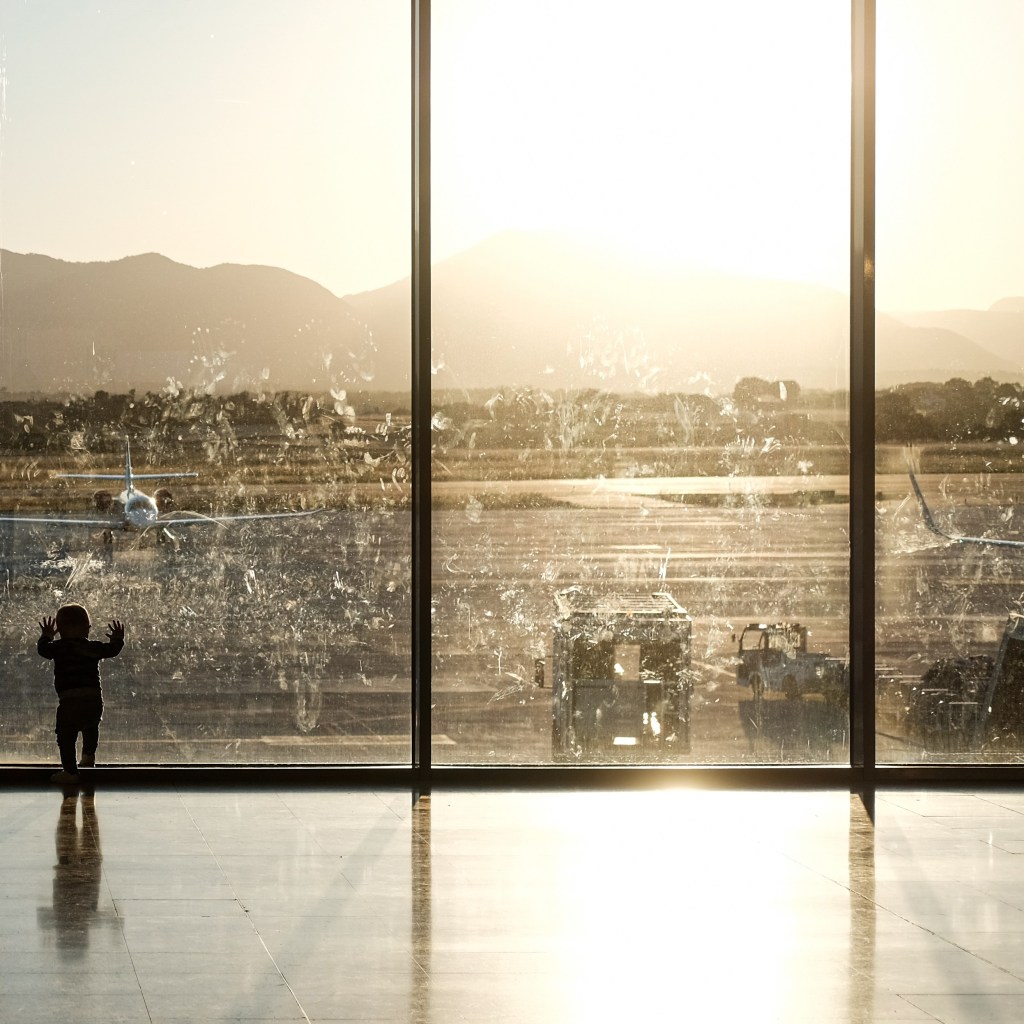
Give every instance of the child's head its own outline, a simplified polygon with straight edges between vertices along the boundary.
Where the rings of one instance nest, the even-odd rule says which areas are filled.
[[[84,606],[77,604],[67,604],[58,609],[56,616],[56,628],[62,638],[82,638],[87,637],[91,627],[90,617]]]

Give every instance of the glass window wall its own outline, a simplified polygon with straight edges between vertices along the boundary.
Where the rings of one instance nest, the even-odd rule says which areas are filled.
[[[127,648],[102,666],[105,706],[98,759],[103,763],[407,763],[410,745],[409,622],[409,17],[405,1],[231,0],[179,5],[147,0],[98,5],[62,0],[4,7],[0,396],[0,762],[45,762],[54,760],[54,664],[37,656],[38,622],[69,602],[86,606],[100,641],[114,618],[127,626]]]
[[[850,32],[848,3],[752,3],[516,4],[437,0],[433,5],[433,714],[435,763],[783,764],[848,762],[848,327]]]
[[[848,765],[851,757],[849,424],[850,4],[804,0],[607,4],[434,0],[431,7],[431,432],[431,592],[431,761],[438,765]],[[101,764],[409,765],[411,745],[410,12],[406,0],[220,0],[203,6],[65,1],[5,9],[0,174],[0,764],[53,763],[54,665],[36,654],[39,624],[69,602],[87,606],[98,640],[115,618],[127,624],[127,649],[105,663]],[[1024,28],[1014,0],[879,0],[877,5],[876,750],[879,765],[1019,762],[1024,751],[1024,608],[1017,575],[1024,419],[1019,181],[1024,158],[1011,127],[1024,92],[1013,44]]]
[[[1020,518],[1024,464],[1024,364],[1020,340],[1024,326],[1024,262],[1019,243],[1024,226],[1024,208],[1019,185],[1024,169],[1024,150],[1011,126],[1024,100],[1024,84],[1015,43],[1024,31],[1024,11],[1017,3],[988,0],[979,4],[886,0],[878,5],[877,343],[878,598],[877,603],[877,751],[881,763],[1019,762],[1024,751],[1024,627],[1020,570],[1024,547]]]

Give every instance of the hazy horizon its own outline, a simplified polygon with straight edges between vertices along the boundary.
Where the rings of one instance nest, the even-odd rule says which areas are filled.
[[[728,276],[740,279],[807,285],[845,295],[848,289],[806,280],[750,273],[718,266],[661,262],[647,254],[636,254],[636,269],[648,268],[658,275],[675,272],[682,276],[691,273],[695,275],[707,274]],[[592,246],[599,252],[615,255],[617,249],[606,240],[560,232],[539,230],[534,232],[511,228],[479,240],[462,249],[431,260],[434,267],[452,259],[456,259],[505,236],[515,235],[559,238],[571,245]],[[946,306],[929,309],[887,309],[877,306],[878,313],[898,316],[900,313],[974,311],[985,312],[994,304],[1007,299],[1024,299],[1024,285],[1018,293],[1001,295],[986,307]],[[0,251],[25,256],[38,256],[68,263],[116,262],[147,255],[156,255],[171,259],[165,254],[152,249],[116,256],[106,260],[70,260],[55,253],[25,252],[18,253],[4,245]],[[341,293],[333,292],[324,282],[307,278],[331,292],[339,299],[351,298],[408,280],[410,276],[408,270],[403,277],[381,282],[360,291]],[[229,259],[201,266],[177,260],[172,261],[195,269],[207,269],[223,265],[246,266],[268,266],[290,273],[298,273],[289,267],[266,264],[248,264],[238,260]],[[619,254],[627,260],[634,256],[626,246]]]
[[[152,0],[116,0],[98,9],[75,0],[43,4],[1,0],[2,104],[0,111],[0,246],[76,262],[109,261],[152,251],[195,268],[228,263],[280,266],[344,297],[390,284],[409,275],[409,13],[407,1],[237,0],[169,6]],[[472,0],[433,0],[433,244],[436,263],[506,230],[539,230],[593,236],[666,265],[697,264],[744,276],[811,283],[845,291],[848,277],[849,3],[795,0],[770,10],[749,0],[717,4],[636,2],[625,16],[619,3],[525,0],[514,8]],[[892,0],[878,4],[878,307],[887,310],[987,309],[999,299],[1024,294],[1024,200],[1016,186],[1024,169],[1024,143],[1009,129],[1024,93],[1024,74],[1013,44],[1024,32],[1024,9],[1012,0],[989,0],[966,11],[956,0]]]

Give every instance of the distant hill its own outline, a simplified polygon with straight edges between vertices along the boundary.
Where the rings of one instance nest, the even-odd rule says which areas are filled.
[[[506,385],[729,392],[738,378],[794,379],[806,388],[844,388],[847,380],[847,298],[827,288],[692,269],[667,271],[576,240],[550,234],[508,232],[433,266],[433,380],[440,389],[498,388]],[[402,391],[409,387],[409,279],[342,299],[310,280],[274,267],[226,265],[197,270],[152,253],[104,263],[76,263],[3,251],[1,255],[0,386],[19,391],[154,390],[173,380],[223,393],[248,389],[326,389],[333,387]],[[1019,342],[1024,325],[1024,301],[1011,299],[986,312],[880,314],[877,324],[879,386],[911,381],[943,381],[953,376],[1023,381]]]
[[[844,388],[847,381],[848,298],[841,293],[814,285],[750,278],[696,269],[668,272],[558,235],[508,232],[434,266],[432,295],[434,379],[438,387],[465,388],[512,383],[546,386],[605,387],[614,390],[730,390],[737,379],[747,376],[797,380],[803,387]],[[943,381],[954,375],[1024,381],[1021,361],[988,351],[975,335],[941,324],[919,324],[882,314],[877,321],[877,379],[881,387],[913,380]],[[354,311],[371,325],[382,348],[390,349],[404,326],[410,297],[407,280],[347,298]]]
[[[342,300],[312,281],[278,268],[226,264],[202,270],[151,253],[109,262],[73,263],[38,255],[1,252],[2,302],[0,309],[0,384],[12,390],[149,390],[165,386],[168,376],[192,386],[215,386],[222,392],[256,388],[328,388],[335,380],[332,370],[372,376],[373,358],[365,329]]]
[[[737,378],[752,375],[794,379],[817,386],[844,386],[847,311],[840,294],[804,285],[741,278],[702,270],[671,272],[557,235],[508,232],[434,265],[432,295],[434,380],[439,388],[468,388],[512,383],[548,387],[598,387],[616,390],[702,390],[707,386],[730,389]],[[409,299],[408,280],[346,299],[386,347],[401,327]]]
[[[1024,370],[1024,298],[1010,297],[996,302],[986,311],[966,310],[951,310],[931,312],[909,312],[896,314],[903,323],[913,327],[935,331],[944,331],[970,338],[985,349],[1016,367],[1018,373]]]

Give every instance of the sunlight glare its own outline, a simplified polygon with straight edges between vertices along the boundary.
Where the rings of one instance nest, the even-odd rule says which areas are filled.
[[[449,2],[438,4],[435,12],[439,75],[434,91],[435,156],[446,172],[435,178],[435,241],[441,250],[503,228],[549,228],[605,238],[669,264],[701,264],[775,277],[795,277],[845,287],[848,208],[848,24],[841,5],[794,2],[779,10],[745,0],[713,5],[643,3],[629,6],[629,31],[624,31],[621,4],[517,4],[514,16],[502,5]]]
[[[787,993],[781,988],[778,961],[796,942],[784,904],[792,896],[783,885],[765,893],[762,877],[786,878],[786,866],[776,852],[766,864],[764,850],[777,849],[792,821],[778,814],[779,804],[763,794],[667,791],[614,794],[580,794],[577,822],[560,802],[560,825],[566,836],[593,837],[595,806],[615,822],[602,832],[600,845],[566,852],[562,911],[578,935],[570,975],[584,979],[568,1001],[574,1021],[629,1019],[641,1009],[645,1019],[679,1019],[681,1007],[692,1020],[716,1019],[725,992],[734,1011],[745,1001],[744,1020],[783,1020]],[[635,900],[613,905],[602,899],[605,878],[635,878]],[[636,937],[632,943],[616,943],[615,962],[609,962],[605,942],[608,935]],[[737,881],[726,890],[702,884],[702,879],[730,874]],[[645,976],[651,983],[641,992],[619,983]],[[637,848],[637,836],[644,836],[645,848]]]

